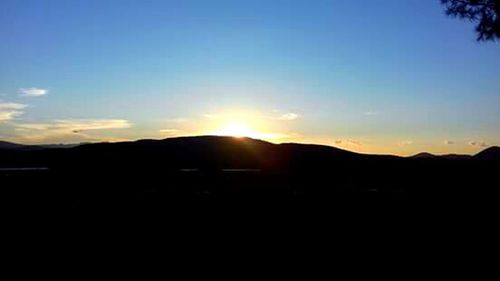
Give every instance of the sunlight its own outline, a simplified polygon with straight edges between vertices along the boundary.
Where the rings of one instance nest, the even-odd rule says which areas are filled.
[[[200,131],[199,134],[205,134],[221,136],[231,136],[237,138],[249,137],[250,138],[263,140],[273,142],[282,141],[291,137],[288,134],[275,131],[276,127],[276,119],[268,116],[257,111],[239,110],[231,110],[233,111],[217,112],[203,115],[209,121],[205,123],[206,128]]]
[[[229,122],[231,123],[224,124],[220,129],[213,132],[214,135],[227,136],[231,136],[240,138],[242,137],[259,138],[263,138],[265,134],[264,134],[258,132],[254,129],[248,126],[247,124],[239,122]]]

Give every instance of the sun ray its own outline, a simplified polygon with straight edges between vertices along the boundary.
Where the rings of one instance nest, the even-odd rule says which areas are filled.
[[[260,133],[246,124],[241,122],[231,122],[226,124],[225,124],[219,129],[213,132],[214,135],[227,136],[231,136],[240,138],[243,137],[258,138],[262,138],[264,134]]]

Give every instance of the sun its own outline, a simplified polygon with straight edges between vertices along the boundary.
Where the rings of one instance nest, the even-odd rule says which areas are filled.
[[[220,129],[213,132],[214,135],[226,136],[230,136],[240,138],[244,137],[257,138],[262,138],[263,134],[248,126],[247,124],[239,122],[231,122],[222,126]]]

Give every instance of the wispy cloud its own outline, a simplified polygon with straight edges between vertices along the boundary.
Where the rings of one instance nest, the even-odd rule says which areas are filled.
[[[27,106],[24,104],[15,103],[9,102],[1,102],[0,100],[0,122],[2,122],[10,120],[14,118],[23,114],[24,113],[23,109]]]
[[[360,146],[362,145],[361,141],[350,139],[345,141],[349,144]]]
[[[169,136],[174,136],[178,134],[179,132],[179,130],[174,128],[171,128],[167,129],[160,129],[159,132],[164,135]]]
[[[297,119],[301,116],[300,115],[295,113],[289,112],[290,113],[286,113],[282,114],[275,119],[279,120],[288,121],[292,121]]]
[[[115,129],[128,128],[132,125],[126,120],[120,119],[67,119],[63,120],[57,120],[50,124],[38,124],[40,129],[70,129],[74,131],[103,130],[104,129]]]
[[[455,142],[451,140],[445,140],[444,143],[446,145],[451,145],[455,144]]]
[[[210,113],[208,114],[204,114],[203,117],[210,119],[219,119],[223,117],[219,114],[214,114]]]
[[[401,146],[405,146],[412,145],[414,142],[410,140],[406,140],[402,141],[398,144]]]
[[[22,95],[20,96],[34,97],[47,95],[48,91],[47,89],[35,88],[20,88],[18,92]]]
[[[481,147],[487,147],[489,146],[486,142],[482,141],[470,141],[468,144],[472,146]]]
[[[188,119],[184,118],[172,118],[174,119],[169,119],[168,122],[179,123],[184,123],[189,121]]]
[[[19,138],[31,141],[43,142],[44,141],[71,141],[83,139],[86,140],[93,139],[98,140],[103,138],[93,137],[84,132],[90,131],[131,128],[131,125],[127,120],[119,119],[67,119],[65,120],[57,120],[47,123],[29,123],[15,124],[15,130]]]
[[[333,142],[337,145],[349,145],[362,146],[362,142],[357,140],[351,139],[338,139]]]
[[[365,116],[372,116],[380,114],[376,111],[367,111],[363,113]]]

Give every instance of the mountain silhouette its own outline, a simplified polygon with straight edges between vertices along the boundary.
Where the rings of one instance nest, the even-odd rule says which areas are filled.
[[[10,149],[14,150],[27,149],[32,148],[37,146],[24,145],[10,142],[2,141],[0,141],[0,149],[4,149],[5,150]]]
[[[485,149],[474,156],[475,159],[490,160],[495,160],[500,161],[500,147],[496,146],[494,146]]]
[[[458,160],[463,159],[461,160],[467,159],[471,159],[472,157],[471,155],[461,154],[451,154],[437,155],[426,152],[422,152],[417,154],[416,154],[409,157],[409,158],[416,159],[443,159]]]
[[[202,168],[206,169],[239,168],[277,169],[283,167],[325,164],[331,162],[370,156],[356,153],[328,146],[296,144],[274,144],[260,140],[248,138],[240,138],[217,136],[201,136],[197,137],[188,137],[170,138],[162,140],[141,140],[130,142],[83,144],[75,147],[63,148],[46,148],[28,153],[23,151],[24,146],[19,146],[18,151],[4,152],[4,156],[0,161],[0,165],[9,166],[9,160],[15,160],[17,166],[24,160],[28,163],[37,163],[48,166],[66,166],[70,163],[79,166],[83,165],[96,167],[109,165],[118,166],[132,166],[153,168],[157,167],[170,168]]]
[[[430,153],[424,152],[423,152],[410,156],[410,158],[419,159],[428,159],[437,158],[440,156],[436,155]]]
[[[62,145],[24,145],[0,141],[0,166],[9,167],[9,166],[38,165],[58,167],[71,166],[77,166],[100,167],[110,165],[143,168],[196,168],[211,169],[234,168],[285,169],[291,168],[304,169],[316,169],[341,162],[359,160],[369,160],[438,159],[458,160],[463,159],[480,159],[499,160],[500,147],[490,147],[473,156],[456,154],[436,155],[424,152],[406,158],[390,155],[361,154],[329,146],[321,145],[289,143],[277,144],[246,137],[240,138],[221,136],[197,136],[195,137],[181,137],[158,140],[146,139],[134,141],[110,143],[97,143]]]
[[[311,206],[348,205],[354,202],[390,202],[409,201],[419,205],[434,202],[473,202],[487,198],[496,198],[496,175],[500,169],[500,147],[491,147],[473,156],[419,154],[409,157],[386,155],[361,154],[329,146],[291,143],[275,144],[256,139],[215,136],[199,136],[111,143],[96,143],[73,146],[37,147],[29,150],[24,145],[6,144],[0,148],[0,183],[5,192],[14,192],[9,198],[21,198],[18,203],[29,209],[44,208],[49,205],[65,209],[88,210],[92,208],[111,210],[128,210],[132,208],[163,208],[191,200],[221,200],[238,202],[242,200],[251,204],[265,200],[273,202],[295,200],[306,201]]]

